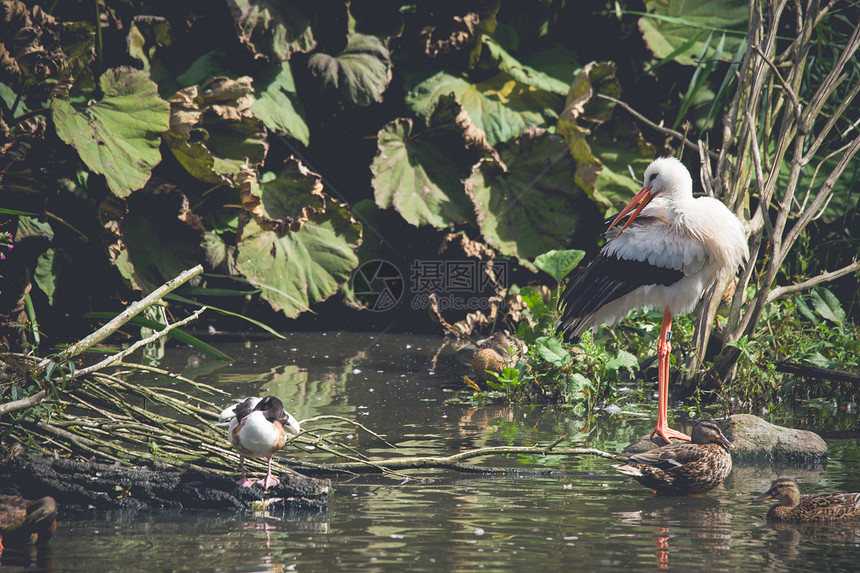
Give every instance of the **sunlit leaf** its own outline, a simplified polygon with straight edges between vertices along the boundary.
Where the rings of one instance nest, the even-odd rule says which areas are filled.
[[[461,181],[468,176],[472,166],[482,157],[497,156],[496,152],[487,142],[486,134],[475,125],[452,93],[440,98],[429,118],[426,129],[416,128],[415,121],[408,119],[398,119],[384,126],[378,136],[378,151],[371,165],[376,203],[381,208],[394,206],[408,222],[417,226],[428,224],[440,228],[467,221],[472,218],[473,208],[466,195]]]
[[[534,263],[537,268],[547,273],[558,281],[560,281],[572,271],[580,262],[585,255],[585,251],[577,250],[551,250],[536,257]]]
[[[472,175],[466,180],[466,190],[476,208],[478,224],[485,241],[504,254],[518,257],[522,265],[534,268],[530,261],[549,250],[563,248],[568,245],[581,213],[577,203],[584,200],[584,196],[573,184],[575,165],[562,138],[532,127],[516,140],[500,148],[499,154],[503,163],[491,158],[482,159],[473,169]]]
[[[255,195],[261,200],[259,205],[247,204],[251,208],[243,217],[237,244],[236,269],[256,287],[261,289],[261,295],[273,308],[289,317],[294,317],[308,309],[312,303],[324,300],[336,292],[359,262],[355,252],[361,241],[361,226],[351,217],[348,206],[322,194],[317,187],[320,176],[309,172],[289,171],[289,164],[298,163],[291,160],[285,169],[286,173],[267,183],[259,183]],[[270,216],[291,212],[296,225],[267,225],[266,220],[272,218],[255,215],[256,210]],[[308,211],[300,210],[301,220],[295,210],[302,205],[316,205]]]
[[[531,126],[546,126],[555,120],[562,105],[562,97],[556,94],[533,89],[529,86],[518,82],[510,76],[503,73],[474,85],[463,77],[440,72],[416,85],[407,93],[406,104],[419,116],[427,118],[441,97],[453,93],[476,125],[486,133],[487,141],[492,145],[515,138]]]
[[[704,49],[704,34],[700,41],[690,43],[689,39],[702,31],[727,32],[726,41],[718,52],[715,46],[710,46],[705,53],[705,59],[730,60],[740,44],[745,42],[749,9],[749,2],[745,0],[674,0],[668,3],[652,1],[647,2],[648,15],[643,15],[638,22],[646,44],[656,57],[661,58],[673,55],[674,61],[684,65],[694,65]],[[680,50],[683,45],[686,49]]]
[[[250,108],[254,102],[252,80],[247,76],[234,80],[227,78],[215,78],[202,87],[192,86],[179,91],[170,98],[170,131],[164,135],[167,144],[180,164],[193,176],[201,180],[213,183],[230,182],[244,164],[259,165],[263,160],[268,148],[263,122],[252,115]]]
[[[521,62],[512,56],[492,38],[488,36],[483,36],[482,41],[488,52],[491,59],[497,62],[499,71],[504,72],[520,83],[541,90],[564,96],[569,92],[570,81],[565,82]],[[571,74],[570,80],[574,79]]]
[[[250,110],[272,131],[289,135],[305,145],[309,145],[310,137],[309,129],[305,119],[305,109],[297,94],[289,61],[271,68],[266,73],[258,74],[254,80],[254,84],[256,99]]]
[[[817,287],[810,291],[810,299],[816,312],[822,317],[837,324],[842,324],[846,318],[846,314],[838,298],[829,290],[823,287]]]
[[[611,372],[616,372],[622,368],[626,369],[631,373],[639,368],[636,356],[622,349],[618,351],[617,355],[606,362],[605,369]]]
[[[160,162],[160,134],[169,130],[170,106],[157,95],[157,87],[144,72],[129,68],[115,68],[104,73],[99,82],[104,98],[79,110],[67,100],[54,99],[51,104],[56,131],[62,140],[75,148],[87,167],[94,172],[105,175],[109,189],[119,197],[124,197],[143,187],[150,176],[152,168]]]
[[[325,210],[327,198],[322,191],[323,187],[320,176],[312,172],[294,157],[289,157],[274,177],[261,184],[257,179],[256,172],[245,165],[237,178],[243,208],[263,229],[283,235],[290,231],[296,231],[318,212]]]
[[[323,89],[339,92],[343,100],[353,104],[363,106],[382,101],[382,96],[391,80],[392,74],[387,41],[374,36],[353,33],[348,36],[348,43],[344,50],[335,56],[317,52],[309,57],[308,66],[311,73],[320,80]]]
[[[556,367],[563,367],[568,365],[572,360],[571,356],[560,340],[554,337],[543,336],[536,339],[535,344],[535,349],[542,358],[551,364]]]

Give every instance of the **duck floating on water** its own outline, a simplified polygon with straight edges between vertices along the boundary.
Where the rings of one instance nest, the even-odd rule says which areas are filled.
[[[810,495],[801,495],[797,483],[789,478],[778,478],[772,485],[769,490],[753,501],[760,502],[769,499],[775,499],[779,502],[770,508],[766,516],[769,521],[786,522],[815,522],[860,520],[860,493],[841,493]]]
[[[240,477],[236,483],[244,487],[249,487],[257,482],[266,489],[280,484],[278,478],[272,476],[271,469],[272,456],[286,444],[289,435],[296,436],[301,432],[300,424],[292,415],[285,411],[281,400],[272,396],[261,397],[249,397],[238,403],[223,410],[219,416],[219,425],[228,425],[228,439],[240,454]],[[268,470],[265,478],[256,482],[245,478],[244,457],[268,459]]]
[[[54,534],[56,527],[57,504],[53,498],[48,496],[33,500],[28,500],[20,497],[9,495],[0,495],[0,554],[5,547],[20,547],[28,544],[45,542]]]
[[[693,493],[704,493],[718,486],[732,470],[732,461],[729,449],[735,446],[723,435],[719,426],[711,421],[700,421],[693,429],[690,442],[676,442],[646,452],[629,455],[630,462],[612,466],[620,473],[631,476],[642,484],[663,495],[683,495]]]

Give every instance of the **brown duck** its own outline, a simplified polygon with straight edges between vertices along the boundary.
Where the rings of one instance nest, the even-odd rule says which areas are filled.
[[[787,522],[836,521],[860,520],[860,493],[838,493],[801,496],[797,483],[789,478],[778,478],[772,485],[770,489],[754,500],[759,502],[769,499],[776,499],[779,503],[771,507],[767,514],[767,519],[771,521]]]
[[[704,493],[718,486],[732,470],[732,460],[728,449],[734,447],[722,433],[720,428],[716,423],[709,421],[700,421],[693,429],[690,442],[677,442],[638,454],[629,454],[629,463],[612,466],[620,473],[631,476],[645,486],[654,489],[657,493],[667,495],[681,495],[693,493]]]
[[[44,497],[34,500],[29,500],[10,495],[0,495],[0,552],[5,547],[18,547],[33,543],[41,543],[46,541],[52,536],[56,529],[57,504],[52,497]]]

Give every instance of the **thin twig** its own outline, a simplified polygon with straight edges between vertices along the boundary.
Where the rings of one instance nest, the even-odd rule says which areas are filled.
[[[856,271],[860,270],[860,261],[855,260],[854,262],[838,270],[829,272],[823,272],[816,276],[796,284],[778,287],[771,290],[767,297],[766,301],[769,303],[779,298],[807,290],[819,284],[831,281]]]
[[[74,357],[82,353],[94,345],[100,342],[112,334],[135,316],[164,297],[168,293],[174,290],[189,280],[202,273],[203,269],[202,265],[197,265],[172,279],[139,301],[134,302],[124,311],[93,333],[65,349],[60,355],[60,359],[66,359]],[[45,357],[39,365],[43,369],[51,360]]]
[[[663,126],[654,122],[635,110],[628,104],[623,101],[604,94],[597,93],[597,97],[610,101],[619,105],[635,117],[653,129],[665,134],[669,135],[681,141],[683,145],[693,150],[699,149],[696,143],[688,139],[680,132]],[[709,151],[708,154],[713,159],[719,159],[717,154]]]
[[[208,307],[204,306],[197,310],[186,318],[171,324],[147,337],[136,342],[122,351],[112,355],[100,362],[85,368],[76,371],[72,378],[78,378],[117,364],[122,361],[125,357],[133,353],[140,348],[157,340],[166,336],[169,332],[190,322],[197,319]]]

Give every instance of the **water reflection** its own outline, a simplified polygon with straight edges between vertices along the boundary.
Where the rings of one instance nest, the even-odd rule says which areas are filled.
[[[807,492],[860,491],[860,443],[833,443],[831,464],[818,470],[737,464],[723,486],[701,497],[660,497],[613,471],[609,460],[588,457],[500,456],[475,461],[486,465],[550,469],[552,474],[464,475],[446,471],[411,471],[420,481],[379,476],[337,477],[327,512],[318,515],[193,512],[126,515],[120,512],[61,512],[58,532],[50,543],[51,557],[29,557],[27,563],[47,570],[90,571],[140,569],[169,570],[268,571],[297,570],[330,571],[501,571],[536,569],[574,571],[680,571],[817,570],[855,567],[860,560],[857,529],[792,528],[776,530],[764,520],[769,505],[750,502],[779,475],[795,477]],[[476,408],[453,399],[470,367],[456,357],[457,347],[432,336],[290,335],[286,341],[249,342],[221,348],[238,360],[225,366],[184,350],[169,353],[163,363],[238,396],[272,393],[280,397],[300,420],[325,413],[355,419],[399,445],[395,452],[359,432],[349,444],[373,456],[439,455],[479,446],[548,444],[564,434],[571,445],[588,445],[616,452],[653,427],[653,419],[624,412],[600,413],[588,421],[562,408],[492,404]],[[321,453],[293,450],[284,456],[313,462],[324,459]],[[640,409],[651,415],[650,404]]]

